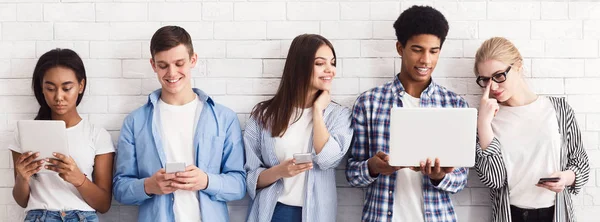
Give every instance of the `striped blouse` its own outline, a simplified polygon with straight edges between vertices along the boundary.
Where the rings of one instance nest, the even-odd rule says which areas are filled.
[[[571,170],[576,174],[574,185],[568,187],[564,190],[556,195],[555,206],[554,221],[561,222],[571,222],[575,221],[573,208],[571,194],[578,194],[582,187],[588,180],[590,169],[588,161],[588,157],[583,147],[580,131],[572,109],[565,100],[564,98],[550,97],[549,98],[556,111],[559,128],[559,131],[562,137],[562,143],[560,165],[562,171]],[[495,137],[487,149],[482,150],[477,140],[476,163],[475,167],[481,182],[490,188],[490,195],[492,202],[492,222],[511,222],[509,194],[506,167],[502,157],[501,144]]]
[[[351,142],[353,131],[351,127],[351,113],[349,109],[334,103],[330,103],[324,112],[324,121],[330,136],[322,151],[316,155],[311,141],[308,150],[313,153],[313,169],[306,173],[303,215],[302,221],[309,222],[336,222],[337,202],[335,175],[335,170],[349,148]],[[271,136],[271,131],[261,128],[254,118],[250,118],[246,125],[244,136],[246,159],[245,169],[248,174],[246,179],[248,192],[251,202],[247,222],[261,222],[270,221],[279,196],[283,191],[283,180],[279,180],[269,186],[257,190],[258,177],[262,171],[279,164],[275,151],[275,138]],[[312,140],[312,136],[306,139]]]

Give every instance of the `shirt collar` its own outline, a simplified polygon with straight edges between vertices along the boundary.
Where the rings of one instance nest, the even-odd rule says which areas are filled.
[[[394,79],[393,86],[392,91],[393,89],[393,93],[397,93],[400,97],[403,97],[406,92],[399,78],[399,74],[397,74]],[[424,93],[427,97],[431,97],[436,90],[437,88],[437,84],[431,78],[429,85],[426,87],[421,95],[422,97]]]
[[[213,100],[206,93],[201,90],[196,88],[192,88],[192,89],[197,96],[198,96],[199,100],[203,102],[205,101],[209,104],[213,106],[215,105]],[[157,89],[149,95],[149,102],[154,106],[156,106],[160,98],[160,97],[162,90],[163,89]]]

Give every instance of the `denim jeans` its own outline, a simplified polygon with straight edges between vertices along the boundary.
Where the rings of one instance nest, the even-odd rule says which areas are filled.
[[[99,220],[95,211],[81,211],[77,210],[65,211],[58,211],[36,210],[31,210],[27,212],[24,222],[98,222]]]
[[[271,221],[272,222],[302,222],[302,207],[292,206],[286,205],[279,202],[276,205]]]

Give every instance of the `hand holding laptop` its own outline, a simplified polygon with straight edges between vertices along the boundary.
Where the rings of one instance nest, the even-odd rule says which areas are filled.
[[[429,176],[431,179],[436,180],[442,180],[445,176],[445,175],[454,171],[454,167],[441,167],[440,159],[436,157],[433,163],[432,162],[429,158],[425,161],[421,161],[420,163],[420,167],[411,167],[412,170],[417,171],[421,171],[422,174],[425,175]]]
[[[389,155],[381,151],[378,151],[376,155],[370,158],[367,163],[368,165],[369,173],[371,177],[376,177],[380,174],[387,175],[389,175],[400,169],[405,168],[405,167],[390,166],[389,163]]]

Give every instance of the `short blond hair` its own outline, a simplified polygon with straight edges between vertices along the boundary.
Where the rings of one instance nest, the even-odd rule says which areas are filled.
[[[496,60],[508,64],[518,64],[523,61],[523,59],[519,51],[514,44],[505,38],[501,37],[493,37],[483,42],[477,51],[475,56],[474,73],[477,75],[479,75],[477,68],[478,64],[490,60]]]

